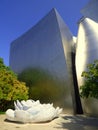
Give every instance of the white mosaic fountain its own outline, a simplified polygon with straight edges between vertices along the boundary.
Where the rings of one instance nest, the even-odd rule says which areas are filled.
[[[53,106],[54,105],[49,103],[47,104],[41,104],[39,100],[35,101],[34,100],[30,100],[24,101],[25,100],[20,101],[16,100],[18,101],[14,102],[15,110],[9,109],[6,111],[6,116],[7,120],[11,121],[15,121],[23,123],[29,123],[44,122],[50,121],[52,120],[60,115],[62,111],[62,108],[56,107],[58,108],[54,108]]]

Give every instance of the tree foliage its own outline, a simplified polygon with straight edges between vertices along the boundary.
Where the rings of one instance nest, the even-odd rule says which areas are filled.
[[[2,58],[0,58],[0,100],[5,100],[9,101],[13,100],[13,101],[18,99],[19,100],[28,99],[28,89],[25,84],[26,83],[18,81],[17,76],[9,67],[5,66]]]
[[[80,87],[81,92],[80,93],[83,98],[86,97],[86,98],[91,97],[97,98],[98,100],[98,60],[95,60],[94,63],[90,64],[88,64],[87,69],[87,71],[84,71],[82,74],[82,78],[83,76],[85,80],[84,84]]]

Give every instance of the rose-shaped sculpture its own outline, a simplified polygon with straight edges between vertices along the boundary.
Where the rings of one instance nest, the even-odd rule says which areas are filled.
[[[58,108],[54,108],[53,105],[54,104],[41,104],[39,100],[35,101],[34,100],[30,100],[24,101],[25,100],[20,101],[16,100],[18,101],[14,102],[15,110],[9,109],[6,111],[6,118],[11,121],[16,121],[24,123],[29,123],[33,122],[31,123],[38,122],[43,122],[50,121],[57,117],[59,117],[60,113],[62,112],[62,108],[56,107]]]

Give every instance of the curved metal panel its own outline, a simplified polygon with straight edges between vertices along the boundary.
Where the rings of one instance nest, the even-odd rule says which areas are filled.
[[[90,1],[81,11],[82,15],[95,21],[98,23],[98,12],[97,14],[98,10],[98,0],[90,0]]]
[[[77,42],[76,53],[76,69],[78,82],[79,88],[83,83],[84,81],[82,77],[81,76],[82,72],[86,70],[87,68],[87,64],[92,63],[93,63],[94,60],[98,59],[98,23],[97,23],[94,21],[88,18],[86,18],[80,22],[79,27]],[[87,113],[86,109],[87,111],[87,107],[89,107],[89,105],[87,106],[83,105],[84,107],[84,109]],[[93,113],[92,109],[90,112],[91,113]],[[98,115],[98,108],[96,114],[97,113]],[[98,107],[98,105],[96,105],[97,109]],[[93,108],[93,103],[92,106]]]

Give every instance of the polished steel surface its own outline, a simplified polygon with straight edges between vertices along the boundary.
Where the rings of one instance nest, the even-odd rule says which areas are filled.
[[[79,87],[84,84],[84,80],[81,76],[82,72],[87,70],[87,65],[94,62],[94,60],[98,60],[98,0],[90,0],[90,1],[81,11],[81,12],[83,16],[80,20],[79,22],[79,26],[77,39],[76,56],[76,70],[78,82]],[[82,100],[82,104],[84,113],[94,116],[98,116],[98,100],[93,98],[87,98],[89,99],[84,98],[86,99],[80,99]]]
[[[40,68],[48,72],[58,84],[59,81],[59,85],[62,91],[62,96],[61,98],[58,94],[58,99],[59,105],[63,106],[65,113],[67,112],[72,113],[76,108],[76,104],[74,82],[73,80],[74,74],[72,69],[74,65],[72,63],[72,56],[76,54],[76,60],[74,56],[74,59],[76,68],[74,66],[74,70],[76,69],[77,79],[79,88],[84,82],[84,80],[81,76],[82,72],[86,70],[87,68],[87,64],[92,63],[93,63],[94,60],[98,59],[98,5],[98,0],[91,0],[81,11],[81,12],[83,16],[79,21],[78,23],[79,25],[77,38],[73,37],[70,31],[56,10],[57,9],[52,9],[48,14],[33,27],[21,36],[15,40],[11,43],[10,54],[10,67],[17,73],[19,73],[28,68]],[[90,99],[81,99],[84,112],[93,115],[98,115],[98,104],[96,99],[88,98]]]
[[[82,15],[87,18],[89,18],[97,22],[98,22],[98,0],[90,0],[90,2],[88,2],[88,3],[81,11]]]
[[[97,27],[98,29],[98,23],[95,22],[88,18],[85,18],[79,25],[78,35],[77,40],[76,55],[76,67],[78,80],[79,86],[82,85],[82,80],[81,76],[82,72],[86,70],[87,66],[87,64],[92,63],[93,63],[94,60],[98,59],[98,32]]]
[[[81,76],[82,72],[87,70],[87,66],[89,63],[93,63],[96,58],[98,61],[98,23],[89,18],[85,18],[80,22],[79,27],[77,39],[76,56],[76,68],[78,83],[79,87],[84,83],[84,79]],[[98,105],[97,100],[89,99],[83,99],[82,102],[83,107],[85,112],[94,115],[92,114],[97,114],[98,116]]]
[[[54,8],[49,14],[44,17],[41,21],[28,31],[17,39],[11,43],[10,54],[10,66],[16,73],[20,73],[21,72],[25,69],[30,67],[35,68],[40,68],[44,70],[49,72],[54,78],[57,82],[60,81],[60,85],[61,89],[65,88],[64,89],[62,92],[62,96],[63,98],[58,103],[63,102],[63,106],[65,111],[73,112],[73,105],[72,101],[73,99],[71,93],[73,93],[74,90],[73,85],[72,73],[71,66],[72,68],[71,57],[71,49],[73,42],[73,38],[71,33],[58,13]],[[59,99],[61,98],[60,96]]]

